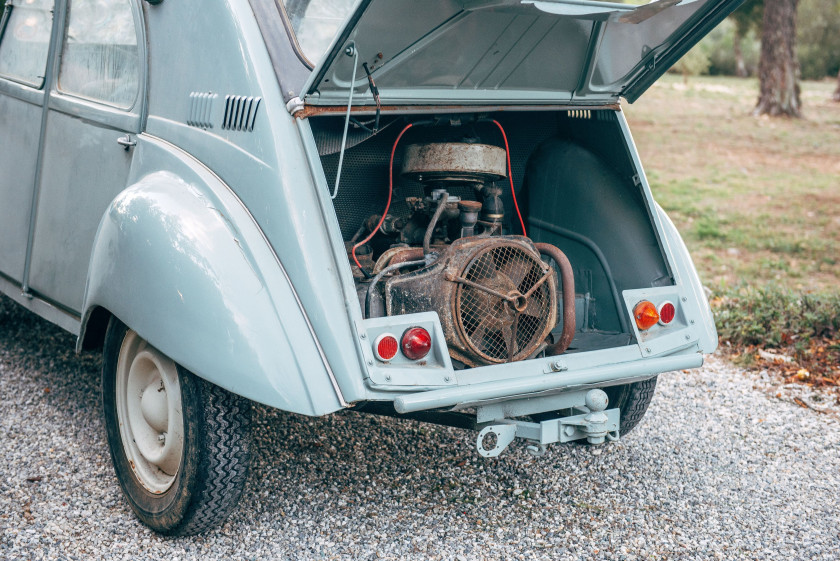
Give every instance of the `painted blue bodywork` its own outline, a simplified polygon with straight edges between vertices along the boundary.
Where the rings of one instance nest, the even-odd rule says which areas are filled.
[[[199,11],[190,3],[168,0],[156,5],[131,0],[143,62],[140,96],[132,107],[122,111],[60,93],[55,80],[60,57],[51,56],[44,89],[31,88],[0,76],[0,257],[0,291],[78,336],[78,348],[96,344],[102,330],[97,318],[116,316],[158,349],[203,378],[250,399],[293,412],[319,416],[365,400],[396,401],[398,410],[409,411],[564,391],[580,386],[616,384],[652,376],[666,370],[696,366],[718,344],[714,326],[696,271],[676,229],[653,200],[626,123],[615,103],[620,91],[611,86],[599,94],[589,83],[575,93],[545,89],[531,96],[528,84],[471,95],[465,88],[447,97],[439,90],[413,86],[400,69],[387,112],[418,117],[435,112],[480,111],[547,103],[546,112],[574,109],[574,103],[617,114],[615,133],[626,147],[639,176],[644,203],[673,276],[673,285],[623,292],[628,308],[640,297],[665,292],[682,302],[680,325],[660,335],[635,333],[638,344],[562,356],[563,369],[551,369],[556,357],[456,371],[443,348],[436,349],[438,360],[427,367],[374,364],[369,343],[383,321],[363,319],[339,226],[311,121],[342,108],[348,90],[335,83],[317,90],[324,75],[344,72],[348,57],[331,67],[353,30],[355,15],[313,74],[289,38],[273,2],[240,0],[203,3]],[[556,8],[503,2],[494,22],[510,9],[515,18],[524,10],[550,14]],[[356,84],[361,113],[371,114],[373,102],[365,80]],[[700,26],[667,50],[667,56],[686,50],[706,28]],[[736,3],[720,1],[704,24],[721,19]],[[67,0],[56,0],[55,29],[64,29]],[[365,25],[380,25],[368,1],[361,3]],[[385,322],[395,329],[409,327],[416,318],[396,316]],[[586,48],[579,68],[589,68],[597,52]],[[77,229],[60,229],[73,206]],[[441,329],[432,312],[421,317],[437,334]],[[62,37],[57,31],[52,34],[52,53],[60,52]],[[646,79],[634,70],[627,84],[641,84]],[[126,134],[134,146],[125,148],[115,142]],[[95,173],[118,165],[124,173]],[[90,148],[71,170],[83,144]]]
[[[104,307],[177,362],[217,384],[243,396],[290,411],[312,414],[330,412],[342,406],[330,379],[332,374],[315,338],[313,329],[281,263],[263,236],[253,218],[233,192],[208,170],[162,141],[141,134],[135,159],[137,169],[166,169],[139,176],[110,205],[99,226],[90,263],[90,273],[85,296],[85,311]]]

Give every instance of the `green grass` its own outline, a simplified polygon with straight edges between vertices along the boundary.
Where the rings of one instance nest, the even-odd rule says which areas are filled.
[[[805,119],[774,119],[753,117],[751,113],[757,97],[757,81],[748,79],[693,77],[686,86],[679,77],[665,76],[634,105],[624,107],[655,197],[674,220],[692,254],[704,284],[712,289],[717,328],[722,339],[734,346],[743,365],[753,362],[767,368],[749,348],[755,346],[780,348],[796,361],[790,365],[774,366],[795,381],[799,367],[818,375],[804,380],[825,385],[840,385],[840,142],[840,103],[829,101],[836,81],[802,82]]]
[[[735,344],[780,347],[791,345],[806,346],[811,339],[818,338],[832,339],[840,333],[840,294],[826,295],[803,294],[772,286],[760,288],[745,287],[735,295],[719,297],[715,302],[717,324],[721,337]]]
[[[705,284],[726,292],[745,285],[756,287],[769,285],[800,292],[837,292],[840,270],[840,104],[829,101],[836,83],[832,81],[802,83],[805,119],[763,119],[750,114],[757,98],[756,80],[720,77],[695,77],[685,85],[680,77],[666,75],[635,104],[624,106],[655,197],[668,212],[683,235]]]

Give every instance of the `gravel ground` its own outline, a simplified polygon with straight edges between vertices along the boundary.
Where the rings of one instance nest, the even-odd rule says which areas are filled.
[[[155,536],[132,517],[112,473],[98,407],[98,357],[74,355],[72,337],[0,297],[0,450],[5,461],[0,466],[0,559],[656,559],[838,559],[840,548],[840,425],[836,408],[822,413],[779,398],[770,381],[745,375],[715,357],[704,369],[662,375],[656,397],[643,423],[622,441],[603,447],[553,446],[543,458],[533,459],[516,443],[499,459],[486,461],[472,450],[473,432],[348,413],[312,419],[259,407],[255,415],[256,454],[242,501],[225,526],[202,537],[171,539]]]

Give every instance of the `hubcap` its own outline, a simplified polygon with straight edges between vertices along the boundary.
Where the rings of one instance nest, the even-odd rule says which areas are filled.
[[[121,346],[116,373],[116,403],[122,443],[125,454],[137,478],[146,489],[155,494],[163,493],[173,484],[181,462],[184,444],[181,396],[177,368],[174,362],[155,349],[133,331],[128,330]]]

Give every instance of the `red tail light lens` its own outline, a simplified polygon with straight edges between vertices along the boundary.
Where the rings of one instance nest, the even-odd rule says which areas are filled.
[[[674,304],[666,301],[660,305],[658,309],[659,317],[659,322],[664,325],[671,323],[675,317],[676,311]]]
[[[431,337],[428,331],[421,327],[411,327],[402,335],[401,348],[403,353],[409,360],[417,360],[421,359],[427,355],[431,348]]]
[[[642,330],[646,330],[657,324],[660,320],[660,317],[656,307],[652,302],[646,301],[642,301],[635,306],[634,311],[634,318],[639,329]]]
[[[380,361],[389,361],[395,357],[399,347],[397,339],[392,334],[386,333],[378,336],[373,345],[376,356]]]

